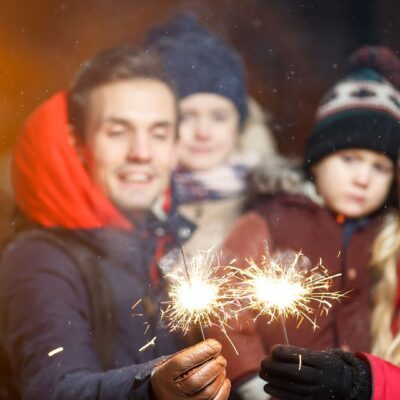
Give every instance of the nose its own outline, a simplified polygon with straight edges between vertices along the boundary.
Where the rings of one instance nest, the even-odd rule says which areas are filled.
[[[372,171],[371,167],[367,165],[361,165],[357,170],[354,176],[354,182],[357,186],[362,187],[366,187],[369,185],[371,177]]]
[[[145,133],[137,133],[131,137],[129,142],[129,146],[127,156],[128,160],[134,162],[141,163],[145,163],[151,161],[151,147],[149,135]]]
[[[209,122],[204,118],[203,118],[199,120],[197,125],[196,128],[196,138],[199,140],[204,141],[209,139],[211,134],[211,130]]]

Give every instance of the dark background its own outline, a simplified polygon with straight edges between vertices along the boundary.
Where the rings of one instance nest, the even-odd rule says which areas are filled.
[[[318,0],[312,1],[290,0],[111,0],[17,1],[2,1],[0,12],[0,154],[11,147],[24,119],[42,101],[55,92],[66,87],[82,61],[103,49],[124,42],[139,43],[148,27],[169,17],[174,11],[193,10],[198,14],[202,22],[229,40],[243,56],[248,71],[249,91],[271,116],[271,123],[281,151],[287,154],[299,154],[302,150],[307,132],[311,126],[315,108],[321,95],[344,73],[345,58],[362,43],[376,43],[388,45],[398,53],[400,49],[400,0]]]

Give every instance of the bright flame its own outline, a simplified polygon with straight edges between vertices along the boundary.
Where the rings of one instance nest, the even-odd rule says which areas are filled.
[[[287,279],[269,278],[265,276],[260,276],[249,282],[254,288],[256,298],[264,302],[269,306],[284,309],[299,301],[306,292],[306,290],[297,282],[291,282]]]
[[[172,331],[181,330],[185,335],[193,325],[198,325],[202,328],[217,325],[225,335],[226,333],[227,322],[232,313],[230,306],[234,303],[234,299],[230,296],[229,285],[229,281],[232,273],[222,275],[217,273],[218,269],[222,267],[219,264],[219,260],[209,250],[200,252],[187,263],[184,267],[175,269],[171,273],[167,274],[167,278],[170,283],[169,296],[170,300],[164,303],[168,306],[162,312],[162,318],[168,320],[167,327]]]
[[[327,269],[320,264],[310,270],[298,268],[298,262],[303,253],[296,253],[291,262],[285,264],[277,259],[271,259],[267,248],[266,254],[259,266],[254,260],[248,260],[248,267],[244,269],[232,266],[234,273],[239,278],[239,284],[233,290],[235,296],[241,300],[242,304],[241,310],[252,309],[258,312],[256,318],[261,315],[269,317],[270,322],[280,317],[285,318],[291,316],[299,318],[300,322],[305,319],[312,323],[313,327],[317,328],[315,317],[318,311],[328,313],[332,306],[331,301],[340,299],[346,294],[338,292],[328,292],[333,280],[342,274],[329,276]]]
[[[209,283],[202,280],[198,276],[191,278],[190,283],[186,281],[179,282],[176,290],[173,294],[179,307],[181,307],[191,313],[206,310],[218,300],[218,287],[214,284]]]

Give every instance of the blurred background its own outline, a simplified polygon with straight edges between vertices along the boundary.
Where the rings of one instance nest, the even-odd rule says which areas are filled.
[[[193,10],[202,22],[224,37],[236,47],[245,61],[250,93],[270,116],[270,123],[281,151],[286,155],[301,154],[307,132],[312,124],[313,114],[320,97],[344,72],[346,57],[362,43],[378,43],[387,45],[398,52],[400,48],[400,0],[353,0],[337,1],[262,0],[41,0],[36,2],[29,0],[12,2],[3,1],[0,7],[0,122],[0,156],[11,147],[25,118],[40,102],[59,90],[67,87],[74,73],[83,61],[100,50],[121,43],[139,43],[148,27],[166,19],[176,11]]]

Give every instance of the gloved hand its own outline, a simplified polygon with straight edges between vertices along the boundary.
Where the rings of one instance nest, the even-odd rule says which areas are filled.
[[[151,379],[151,385],[153,396],[155,400],[181,400],[179,399],[192,400],[227,400],[230,390],[230,382],[226,377],[226,360],[220,355],[221,347],[220,343],[212,339],[207,340],[173,355],[154,368]]]
[[[347,353],[340,350],[314,351],[287,345],[278,345],[273,348],[271,356],[264,359],[261,364],[260,377],[268,382],[263,389],[271,395],[280,399],[289,400],[298,400],[302,399],[317,400],[346,399],[369,400],[371,396],[371,381],[369,367],[366,362],[356,357],[351,353]]]

